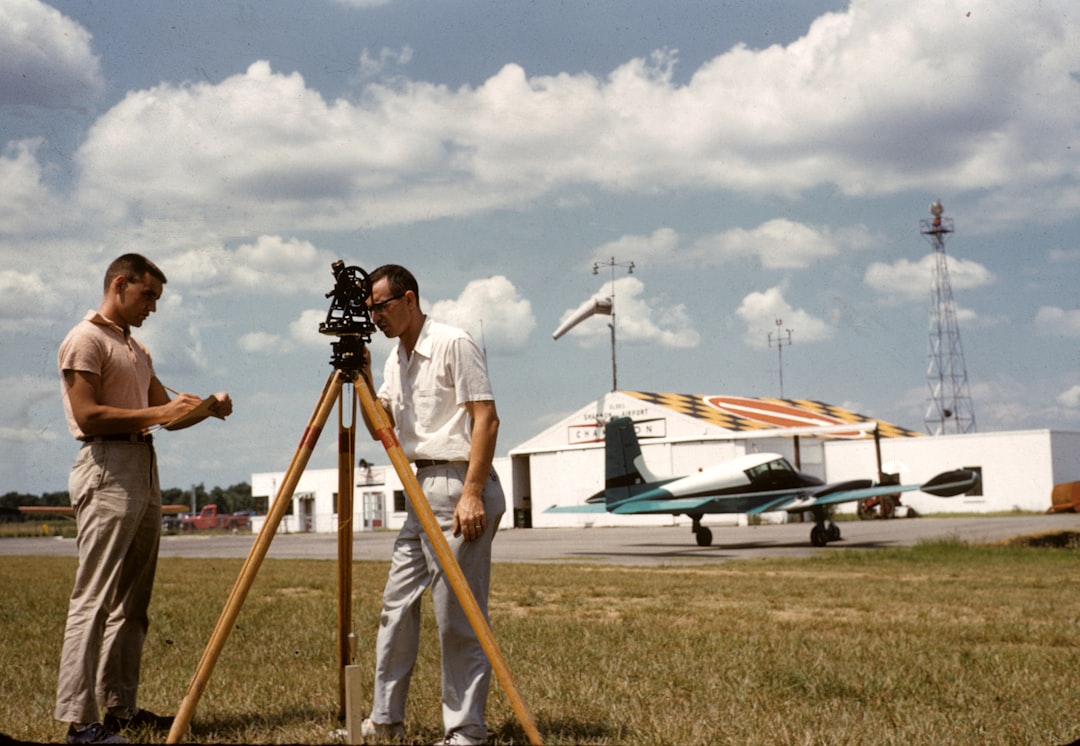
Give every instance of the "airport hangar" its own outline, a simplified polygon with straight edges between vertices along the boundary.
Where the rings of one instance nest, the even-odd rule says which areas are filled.
[[[919,491],[903,493],[901,503],[917,513],[1048,511],[1054,485],[1080,480],[1080,432],[1043,429],[954,435],[929,436],[824,403],[801,400],[623,391],[606,393],[515,448],[494,464],[507,492],[507,511],[499,528],[671,525],[691,525],[685,516],[655,515],[621,516],[605,513],[545,514],[549,506],[580,504],[604,487],[604,422],[621,415],[634,419],[645,462],[656,474],[680,476],[747,452],[773,452],[783,455],[797,468],[831,482],[896,474],[901,484],[917,484],[947,469],[971,468],[980,472],[983,482],[969,494],[941,499]],[[404,523],[407,498],[393,466],[360,464],[355,473],[354,524],[358,530],[397,529]],[[279,532],[333,532],[337,530],[338,469],[312,469],[302,473]],[[284,471],[252,474],[252,494],[271,503],[285,475]],[[705,515],[704,525],[747,524],[746,516]],[[855,512],[855,503],[837,506],[839,512]],[[266,517],[257,515],[252,528],[259,531]]]

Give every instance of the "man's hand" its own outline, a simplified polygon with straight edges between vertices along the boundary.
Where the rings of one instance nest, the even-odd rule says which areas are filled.
[[[229,416],[233,410],[233,403],[227,392],[219,392],[213,395],[217,401],[210,408],[213,415],[222,418]]]
[[[486,513],[483,501],[479,496],[463,494],[455,509],[452,526],[453,535],[462,535],[466,541],[473,541],[477,539],[483,534],[486,524]]]
[[[186,414],[197,407],[201,402],[201,398],[195,394],[189,393],[179,393],[164,406],[163,411],[166,414],[165,421],[170,422]]]

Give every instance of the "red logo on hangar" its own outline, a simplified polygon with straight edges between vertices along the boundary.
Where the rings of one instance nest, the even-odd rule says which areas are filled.
[[[849,424],[842,419],[804,408],[782,401],[730,396],[706,396],[703,401],[708,405],[727,414],[774,427],[789,428],[831,426]],[[850,432],[830,433],[833,437],[861,437],[865,434],[859,430]]]

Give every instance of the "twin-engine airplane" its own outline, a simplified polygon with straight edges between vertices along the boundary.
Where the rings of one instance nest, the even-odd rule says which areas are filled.
[[[820,547],[841,538],[840,528],[831,519],[831,505],[917,489],[939,497],[951,497],[967,492],[979,482],[979,474],[973,470],[961,469],[945,472],[920,485],[876,485],[869,478],[825,485],[819,478],[797,471],[782,455],[767,453],[747,454],[687,476],[667,478],[656,477],[645,465],[632,420],[623,416],[607,421],[605,428],[605,490],[590,497],[582,506],[551,506],[546,513],[607,512],[618,514],[685,514],[693,520],[692,530],[699,546],[711,546],[712,531],[700,523],[704,514],[758,514],[774,511],[793,513],[811,512],[816,522],[810,533],[811,544]]]

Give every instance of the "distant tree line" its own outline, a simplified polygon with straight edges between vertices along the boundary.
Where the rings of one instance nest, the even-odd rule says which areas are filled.
[[[192,508],[194,496],[194,508],[196,512],[206,505],[216,504],[221,512],[233,513],[241,510],[250,509],[263,513],[266,508],[266,498],[261,500],[262,505],[258,505],[252,496],[250,483],[242,482],[225,488],[215,487],[208,491],[203,484],[193,485],[191,489],[171,488],[162,490],[162,503],[167,505],[180,504]],[[65,507],[71,505],[67,491],[45,493],[40,496],[12,491],[0,496],[0,514],[7,516],[19,516],[18,507]]]

